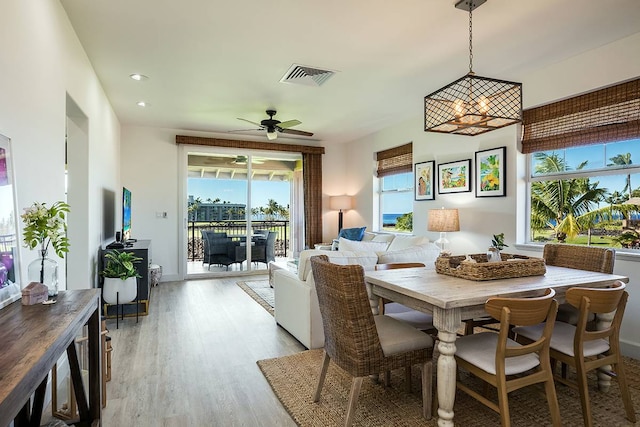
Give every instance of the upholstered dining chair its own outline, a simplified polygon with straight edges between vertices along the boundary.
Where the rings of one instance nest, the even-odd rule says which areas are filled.
[[[420,311],[412,309],[404,305],[381,298],[380,297],[379,308],[379,314],[383,314],[409,324],[417,329],[430,333],[433,336],[438,334],[433,324],[433,318],[431,314],[424,313]],[[425,267],[425,264],[416,262],[408,262],[404,263],[396,263],[376,264],[375,270],[386,270],[408,268]]]
[[[543,258],[548,265],[613,274],[615,259],[615,249],[590,246],[565,244],[548,243],[544,245],[543,254]],[[569,323],[574,325],[578,322],[579,310],[568,303],[560,304],[556,320]],[[588,321],[594,321],[593,314]]]
[[[500,333],[486,332],[463,336],[457,339],[455,358],[459,366],[497,388],[498,400],[497,405],[482,394],[472,389],[458,379],[457,383],[458,388],[500,414],[501,423],[503,427],[511,425],[508,398],[508,394],[523,387],[543,382],[553,425],[560,426],[561,422],[549,355],[549,344],[557,311],[558,303],[553,298],[556,292],[548,288],[543,296],[531,298],[490,298],[485,304],[485,309],[492,317],[500,322]],[[531,343],[523,345],[509,338],[510,325],[536,325],[547,320],[540,337]]]
[[[432,395],[432,369],[433,341],[431,337],[404,323],[384,315],[373,316],[365,285],[363,268],[359,265],[339,265],[330,263],[326,255],[311,257],[311,262],[323,325],[325,337],[324,356],[313,401],[319,402],[330,360],[353,377],[345,421],[345,427],[352,424],[363,379],[368,376],[419,364],[422,369],[423,416],[427,419],[431,419]],[[411,384],[407,381],[408,389]]]
[[[577,388],[580,394],[584,425],[593,426],[593,420],[591,415],[587,381],[587,372],[610,364],[614,372],[611,376],[617,378],[627,418],[635,424],[636,418],[627,383],[619,343],[619,332],[628,296],[624,283],[618,281],[609,288],[584,288],[578,287],[570,288],[566,294],[566,301],[580,311],[576,326],[563,322],[555,322],[550,344],[550,357],[576,369],[577,375]],[[587,329],[589,313],[609,313],[615,311],[615,315],[611,324],[607,329],[592,331]],[[547,325],[542,324],[533,326],[513,328],[518,340],[524,343],[539,339],[542,331],[547,329]],[[576,384],[562,377],[556,377],[557,381],[576,388]]]

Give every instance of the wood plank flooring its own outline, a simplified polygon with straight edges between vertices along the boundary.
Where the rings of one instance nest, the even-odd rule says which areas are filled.
[[[212,279],[162,283],[152,289],[149,315],[141,318],[137,324],[135,318],[126,318],[117,331],[115,320],[109,319],[107,324],[113,345],[112,379],[107,385],[107,406],[103,411],[103,427],[141,426],[296,426],[282,407],[256,364],[257,360],[292,354],[304,350],[303,346],[283,329],[276,325],[274,318],[235,284],[239,278]]]

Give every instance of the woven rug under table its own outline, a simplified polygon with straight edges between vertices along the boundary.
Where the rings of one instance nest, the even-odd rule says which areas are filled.
[[[267,279],[263,280],[249,281],[241,281],[236,284],[241,288],[272,315],[274,315],[274,307],[275,303],[274,298],[274,290],[271,288]]]
[[[312,399],[322,358],[322,349],[317,349],[279,358],[257,361],[259,366],[281,403],[299,426],[343,426],[352,378],[334,364],[330,364],[320,401],[313,404]],[[404,372],[400,370],[392,373],[391,387],[387,388],[366,379],[363,383],[354,420],[354,426],[437,426],[437,420],[435,416],[428,422],[421,417],[420,369],[415,366],[413,370],[412,393],[404,392]],[[512,425],[537,427],[550,425],[551,421],[543,386],[532,386],[511,393],[509,397]],[[626,419],[617,384],[614,380],[608,394],[597,391],[595,375],[590,375],[589,380],[592,410],[595,426],[632,426]],[[499,426],[500,422],[498,414],[458,390],[454,409],[456,425],[468,427]],[[558,398],[564,426],[583,426],[579,396],[576,390],[557,384]],[[625,366],[633,402],[637,415],[640,410],[640,361],[625,358]],[[479,380],[463,375],[463,380],[478,390],[483,389]],[[496,401],[495,389],[490,387],[488,397]]]

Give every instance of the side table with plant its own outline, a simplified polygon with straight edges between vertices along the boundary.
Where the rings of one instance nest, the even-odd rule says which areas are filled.
[[[113,304],[120,304],[134,301],[137,295],[137,278],[143,277],[137,271],[135,265],[143,259],[137,256],[132,252],[114,250],[113,249],[105,253],[105,266],[101,273],[104,278],[103,289],[103,298],[106,303]]]
[[[32,206],[25,209],[21,217],[25,225],[23,233],[24,246],[30,249],[39,248],[39,258],[31,262],[28,267],[28,281],[42,283],[48,287],[48,296],[52,297],[58,295],[58,265],[56,261],[47,257],[49,246],[52,246],[56,254],[62,259],[69,250],[69,241],[66,235],[67,228],[66,221],[66,215],[70,210],[69,204],[58,200],[48,209],[45,203],[34,202]]]

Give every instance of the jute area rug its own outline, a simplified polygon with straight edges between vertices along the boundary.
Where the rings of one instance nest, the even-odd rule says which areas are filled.
[[[258,361],[259,366],[280,401],[296,423],[300,426],[343,426],[351,383],[351,377],[331,362],[319,403],[313,403],[312,399],[322,358],[322,349],[306,351],[289,356]],[[392,373],[391,387],[386,388],[369,380],[363,382],[354,421],[354,426],[437,426],[437,417],[427,421],[421,415],[420,369],[416,367],[413,371],[412,393],[404,392],[404,372],[400,370]],[[513,392],[509,396],[512,425],[537,427],[552,425],[543,386],[532,386]],[[594,426],[629,426],[634,425],[626,420],[617,382],[613,381],[610,390],[606,393],[597,392],[596,377],[590,376],[590,394]],[[499,415],[462,392],[457,391],[454,410],[456,426],[500,426]],[[564,426],[583,426],[579,395],[577,391],[556,383],[559,404]],[[625,368],[636,413],[640,412],[640,361],[625,358]],[[461,373],[464,382],[471,385],[482,391],[482,383]],[[489,386],[488,397],[497,402],[495,390]]]
[[[249,281],[240,281],[236,284],[241,288],[259,304],[272,315],[274,315],[274,290],[271,288],[267,279],[263,280]]]

